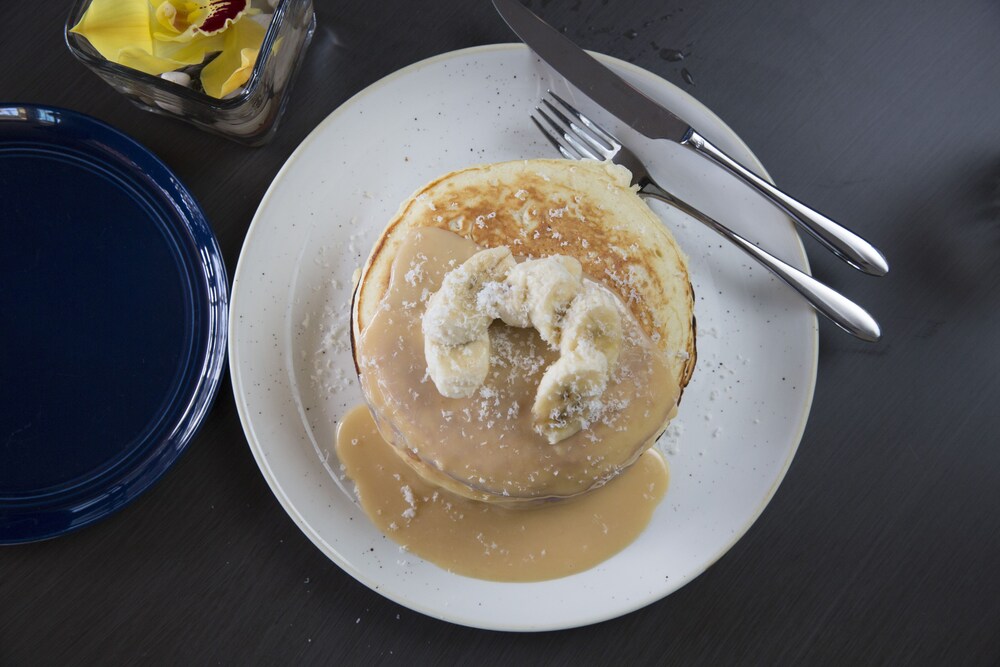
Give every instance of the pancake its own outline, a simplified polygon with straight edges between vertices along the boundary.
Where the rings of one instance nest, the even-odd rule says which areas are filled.
[[[568,484],[557,469],[535,488],[521,480],[509,486],[481,484],[435,457],[422,455],[433,442],[412,442],[402,421],[408,419],[407,412],[381,410],[378,393],[365,375],[361,346],[363,334],[383,310],[393,277],[393,264],[425,229],[441,246],[441,230],[460,237],[470,247],[481,249],[505,246],[522,259],[564,255],[578,259],[586,276],[619,297],[623,309],[662,358],[678,401],[693,372],[696,360],[693,297],[685,257],[667,229],[630,186],[630,173],[622,167],[594,161],[528,160],[475,166],[444,175],[418,190],[406,200],[380,236],[361,272],[352,313],[352,339],[363,387],[382,434],[423,476],[438,485],[474,499],[507,503],[567,497],[599,486],[636,460],[664,429],[674,409],[650,432],[635,435],[638,441],[626,449],[616,450],[613,457],[589,480]],[[599,447],[575,436],[558,445],[532,443],[524,449],[549,459],[551,453],[563,465],[572,467],[585,447]],[[433,386],[422,385],[420,392],[434,391]]]

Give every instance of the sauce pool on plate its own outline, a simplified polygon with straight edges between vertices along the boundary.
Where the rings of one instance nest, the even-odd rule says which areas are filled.
[[[652,448],[643,453],[635,464],[603,486],[577,498],[538,505],[525,509],[510,509],[461,497],[436,487],[422,479],[381,436],[367,406],[357,406],[346,415],[338,426],[336,451],[347,475],[355,482],[359,503],[372,522],[386,535],[412,553],[456,574],[494,581],[523,582],[553,579],[584,571],[613,556],[634,541],[645,528],[668,487],[668,469],[662,457]]]

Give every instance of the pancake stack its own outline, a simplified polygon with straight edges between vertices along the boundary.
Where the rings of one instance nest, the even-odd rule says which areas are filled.
[[[685,256],[663,223],[637,195],[625,168],[597,161],[527,160],[476,166],[447,174],[422,187],[404,202],[375,244],[361,272],[352,309],[352,341],[366,395],[383,435],[423,477],[442,487],[477,500],[515,504],[519,501],[559,498],[577,494],[560,485],[535,489],[526,484],[515,487],[524,492],[513,498],[504,490],[483,487],[421,454],[434,443],[409,442],[399,436],[406,431],[405,424],[390,423],[407,417],[381,413],[364,379],[361,344],[364,332],[377,316],[390,285],[394,260],[419,229],[439,229],[460,236],[482,249],[506,246],[519,258],[537,258],[560,254],[580,261],[584,275],[615,293],[661,355],[675,383],[676,401],[692,376],[696,358],[693,296]],[[590,488],[598,487],[637,459],[665,428],[673,410],[653,435],[643,433],[639,442],[606,468],[608,474],[595,479]],[[534,443],[524,451],[546,452],[550,451]]]

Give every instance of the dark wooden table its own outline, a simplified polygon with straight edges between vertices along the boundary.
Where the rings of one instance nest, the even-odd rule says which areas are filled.
[[[201,432],[175,467],[138,501],[102,523],[53,541],[0,549],[0,665],[143,662],[180,664],[415,663],[551,664],[595,662],[705,664],[998,664],[1000,660],[1000,40],[1000,6],[994,0],[793,2],[541,0],[533,8],[583,46],[632,61],[685,88],[722,117],[749,143],[779,184],[884,247],[893,265],[889,278],[874,279],[852,272],[807,240],[815,275],[863,303],[881,320],[886,336],[878,346],[857,342],[822,321],[819,377],[813,410],[798,454],[774,500],[745,537],[708,572],[671,596],[631,615],[584,629],[522,636],[479,631],[432,620],[386,600],[349,577],[311,545],[281,509],[254,464],[238,420],[228,378]],[[62,105],[104,119],[147,145],[174,169],[198,198],[218,235],[231,276],[254,208],[285,158],[319,121],[357,91],[396,69],[441,52],[514,38],[486,0],[339,2],[317,1],[319,27],[278,137],[265,148],[249,149],[137,110],[70,57],[61,38],[68,2],[4,2],[0,31],[0,100]],[[671,49],[690,54],[676,62]]]

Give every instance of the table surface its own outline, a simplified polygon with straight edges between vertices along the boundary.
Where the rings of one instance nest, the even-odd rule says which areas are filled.
[[[864,303],[879,319],[886,335],[879,345],[859,343],[822,321],[816,400],[798,454],[772,502],[746,536],[702,576],[667,598],[632,614],[591,627],[551,633],[505,634],[470,629],[427,618],[382,598],[341,571],[302,535],[273,497],[253,461],[242,432],[227,377],[204,427],[174,468],[153,489],[110,519],[58,540],[0,549],[0,664],[327,662],[332,661],[526,663],[599,660],[627,663],[885,663],[996,664],[1000,659],[1000,353],[1000,8],[995,0],[792,2],[541,0],[532,7],[584,47],[627,59],[683,87],[723,118],[749,144],[779,184],[886,249],[893,271],[880,280],[850,271],[808,239],[806,243],[815,276]],[[312,128],[351,95],[391,72],[432,55],[475,45],[515,40],[486,0],[339,2],[316,1],[319,26],[277,138],[264,148],[246,148],[138,110],[71,58],[61,38],[69,2],[5,3],[0,38],[0,100],[53,104],[95,115],[138,139],[172,167],[200,201],[218,236],[230,276],[256,205],[282,163]],[[664,48],[690,53],[677,63]]]

